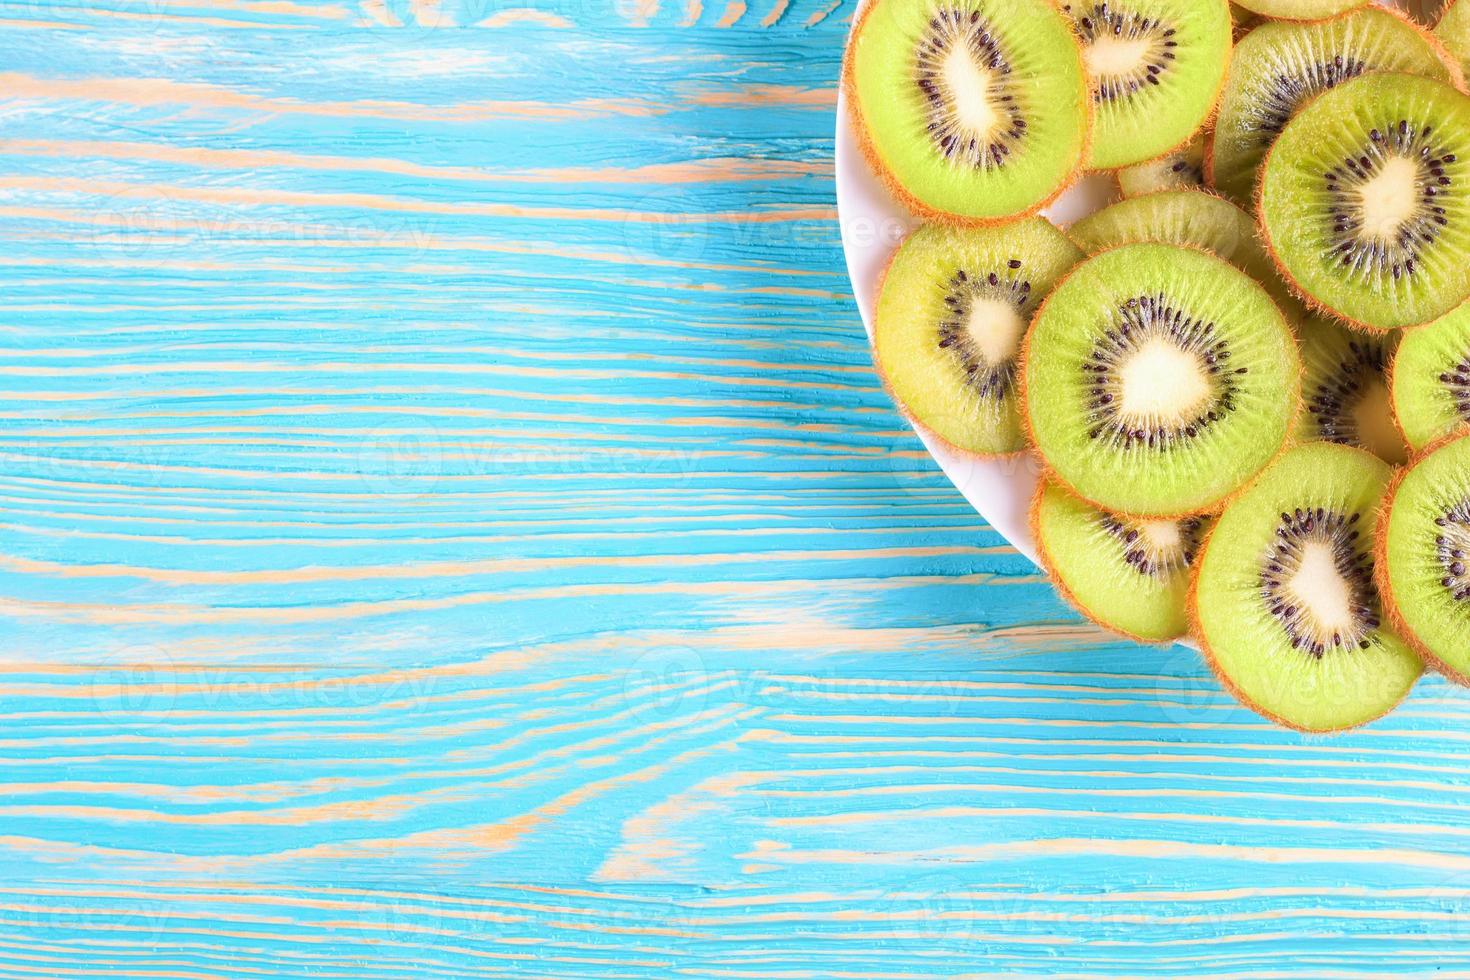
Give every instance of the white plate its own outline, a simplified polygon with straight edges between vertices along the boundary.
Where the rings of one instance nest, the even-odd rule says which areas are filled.
[[[906,234],[921,223],[895,202],[869,167],[857,141],[843,94],[838,94],[835,155],[837,209],[847,267],[854,295],[871,343],[873,332],[873,316],[881,275],[889,257]],[[1038,460],[1029,452],[994,460],[974,460],[957,454],[916,429],[927,450],[947,476],[986,521],[1023,554],[1036,561],[1036,548],[1028,526],[1027,511],[1041,468]],[[1077,183],[1043,214],[1063,227],[1117,199],[1115,181],[1109,176],[1096,174]]]

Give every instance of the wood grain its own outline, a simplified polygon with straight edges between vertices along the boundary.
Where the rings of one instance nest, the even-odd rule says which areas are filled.
[[[1188,650],[1137,648],[1083,625],[941,478],[877,385],[843,272],[831,177],[832,113],[847,8],[838,0],[504,4],[501,0],[94,0],[83,5],[37,0],[4,8],[0,190],[0,730],[0,977],[495,977],[913,978],[947,976],[1470,977],[1470,700],[1430,678],[1400,712],[1361,732],[1328,740],[1283,733],[1230,703]]]

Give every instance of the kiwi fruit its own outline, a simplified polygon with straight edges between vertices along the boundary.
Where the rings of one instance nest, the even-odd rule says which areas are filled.
[[[1369,0],[1233,0],[1237,5],[1255,14],[1275,20],[1306,21],[1322,19],[1365,6]]]
[[[876,366],[896,401],[916,425],[958,451],[978,456],[1002,455],[1024,449],[1024,437],[1017,411],[1015,386],[1019,348],[1034,311],[1056,281],[1083,256],[1076,246],[1046,220],[1035,216],[998,228],[969,228],[926,225],[907,238],[893,256],[883,278],[875,317],[874,340]]]
[[[1390,621],[1429,663],[1460,684],[1470,684],[1470,569],[1470,436],[1459,435],[1437,444],[1402,471],[1387,492],[1387,503],[1378,525],[1377,578]]]
[[[1399,73],[1380,73],[1359,77],[1326,91],[1289,122],[1266,157],[1258,209],[1268,248],[1283,274],[1316,309],[1367,329],[1386,329],[1415,325],[1445,314],[1470,295],[1470,107],[1470,97],[1440,81]]]
[[[1470,425],[1470,302],[1436,321],[1405,331],[1391,368],[1390,391],[1394,415],[1409,446],[1417,452],[1438,440]]]
[[[1199,189],[1158,192],[1117,202],[1074,223],[1067,235],[1090,255],[1118,245],[1147,241],[1190,246],[1208,251],[1241,269],[1266,288],[1291,321],[1306,315],[1303,306],[1293,297],[1258,238],[1253,218],[1231,202]]]
[[[1142,642],[1166,642],[1183,636],[1187,631],[1186,601],[1192,564],[1208,519],[1199,517],[1170,520],[1134,519],[1106,512],[1076,497],[1055,481],[1042,480],[1033,499],[1029,518],[1042,563],[1064,597],[1091,621]]]
[[[1299,421],[1298,438],[1304,441],[1318,440],[1363,448],[1392,465],[1406,462],[1409,452],[1404,437],[1395,424],[1389,392],[1389,367],[1400,339],[1400,333],[1370,334],[1346,328],[1321,317],[1309,317],[1297,325],[1304,369],[1303,382],[1304,409]]]
[[[1021,406],[1028,431],[1049,469],[1074,493],[1104,509],[1136,516],[1179,517],[1211,512],[1277,454],[1292,429],[1298,408],[1300,362],[1288,323],[1264,289],[1239,270],[1207,252],[1171,245],[1144,243],[1119,246],[1082,262],[1055,288],[1033,320],[1023,352]]]
[[[1152,159],[1186,143],[1208,120],[1228,66],[1232,40],[1232,23],[1227,0],[1063,0],[1062,9],[1075,25],[1092,87],[1095,106],[1094,136],[1089,163],[1091,169],[1110,170]]]
[[[1381,7],[1369,7],[1327,20],[1308,23],[1270,22],[1255,29],[1237,45],[1223,92],[1207,163],[1208,178],[1219,192],[1241,203],[1253,203],[1259,165],[1277,136],[1303,105],[1325,90],[1364,73],[1383,70],[1404,72],[1454,82],[1460,77],[1440,45],[1425,30],[1398,13]]]
[[[1117,170],[1116,177],[1123,197],[1138,197],[1158,191],[1204,187],[1204,167],[1205,139],[1201,134],[1181,147],[1152,160]]]
[[[1470,72],[1470,0],[1454,0],[1445,9],[1434,30],[1435,35],[1458,62],[1462,72]]]
[[[864,10],[849,42],[844,67],[844,86],[865,156],[896,198],[919,215],[963,223],[991,223],[1039,210],[1065,189],[1079,171],[1087,153],[1091,99],[1080,51],[1069,23],[1048,0],[873,0]]]
[[[1391,475],[1390,466],[1362,449],[1325,443],[1296,446],[1277,460],[1226,506],[1202,548],[1190,603],[1197,638],[1219,679],[1248,707],[1291,728],[1314,732],[1349,729],[1387,713],[1402,699],[1422,672],[1422,663],[1404,640],[1384,624],[1382,605],[1374,579],[1373,522]]]

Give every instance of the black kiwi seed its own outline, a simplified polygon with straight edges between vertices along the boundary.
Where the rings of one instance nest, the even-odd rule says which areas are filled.
[[[961,268],[948,281],[948,291],[944,298],[945,317],[938,325],[938,347],[949,350],[960,364],[969,387],[981,397],[1002,399],[1013,389],[1017,369],[1016,361],[1013,357],[1000,364],[990,363],[974,341],[967,328],[967,322],[977,298],[998,300],[1012,306],[1023,320],[1029,317],[1032,300],[1032,286],[1022,273],[1021,259],[1008,258],[1004,270],[972,275]]]
[[[1311,64],[1303,70],[1292,73],[1276,75],[1264,97],[1259,109],[1253,116],[1255,122],[1255,139],[1262,148],[1268,147],[1305,102],[1324,91],[1361,74],[1367,69],[1367,63],[1355,57],[1338,55],[1328,62]]]
[[[1458,414],[1462,420],[1470,422],[1470,351],[1450,370],[1441,374],[1438,379],[1443,383],[1454,402]]]
[[[1102,529],[1122,545],[1124,561],[1141,574],[1165,580],[1174,573],[1188,568],[1192,563],[1201,543],[1204,520],[1200,518],[1189,518],[1178,522],[1179,542],[1176,546],[1158,548],[1134,526],[1105,512],[1098,517]]]
[[[1431,127],[1418,127],[1403,119],[1385,130],[1373,129],[1358,152],[1346,155],[1338,166],[1326,170],[1322,177],[1329,204],[1326,214],[1332,223],[1329,248],[1341,264],[1364,274],[1390,274],[1394,280],[1413,275],[1425,245],[1434,242],[1448,223],[1446,209],[1436,201],[1453,182],[1444,167],[1455,159],[1433,140]],[[1403,220],[1390,238],[1363,229],[1360,187],[1380,174],[1389,161],[1408,160],[1414,167],[1417,208]]]
[[[1170,172],[1180,176],[1181,180],[1192,183],[1202,183],[1204,178],[1202,167],[1191,162],[1187,159],[1179,159],[1170,166]]]
[[[1282,512],[1276,534],[1265,556],[1259,574],[1260,595],[1269,613],[1284,627],[1291,648],[1320,660],[1330,649],[1369,648],[1372,634],[1380,626],[1380,613],[1372,580],[1372,554],[1362,548],[1361,514],[1333,512],[1322,508]],[[1307,547],[1313,543],[1329,548],[1337,572],[1350,589],[1354,620],[1349,628],[1323,626],[1287,589],[1292,577],[1299,569]]]
[[[1436,554],[1444,573],[1441,584],[1453,599],[1460,601],[1470,600],[1470,539],[1470,500],[1464,500],[1446,510],[1444,516],[1434,521],[1440,530],[1436,538]]]
[[[982,170],[1001,167],[1024,135],[1028,124],[1016,99],[1016,87],[1011,78],[1012,66],[991,27],[979,12],[947,8],[939,10],[931,19],[926,32],[919,41],[916,63],[916,84],[928,106],[926,128],[935,147],[948,160]],[[989,96],[994,110],[1003,121],[983,133],[967,125],[953,113],[954,96],[945,77],[945,60],[955,52],[964,52],[976,69],[990,76]]]
[[[1145,85],[1161,85],[1160,79],[1176,59],[1175,29],[1154,18],[1139,16],[1136,12],[1119,10],[1106,2],[1075,8],[1065,3],[1062,9],[1072,17],[1084,46],[1106,37],[1129,41],[1142,39],[1150,42],[1147,57],[1127,73],[1098,78],[1094,94],[1095,102],[1113,101],[1137,92]]]
[[[1081,369],[1089,374],[1089,437],[1127,446],[1141,444],[1153,448],[1167,447],[1178,439],[1192,438],[1224,418],[1234,409],[1238,388],[1236,378],[1247,369],[1229,367],[1230,347],[1216,332],[1216,324],[1199,320],[1172,304],[1164,294],[1133,297],[1119,305],[1113,325],[1098,339]],[[1200,370],[1208,376],[1212,390],[1212,396],[1188,419],[1166,423],[1125,417],[1119,396],[1121,369],[1144,344],[1161,337],[1197,359]]]
[[[1306,392],[1306,407],[1315,424],[1317,437],[1330,442],[1346,445],[1364,445],[1357,430],[1357,421],[1352,410],[1370,384],[1383,378],[1388,360],[1388,350],[1382,342],[1367,338],[1356,338],[1348,341],[1348,351],[1337,364],[1337,368],[1312,390]]]

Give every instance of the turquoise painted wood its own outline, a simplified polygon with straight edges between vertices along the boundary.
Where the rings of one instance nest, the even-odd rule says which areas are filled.
[[[1401,711],[1361,732],[1324,740],[1284,733],[1230,703],[1189,650],[1137,648],[1084,625],[938,474],[876,383],[843,272],[831,177],[832,112],[848,8],[841,0],[557,2],[525,0],[21,0],[0,5],[0,856],[0,977],[627,978],[1228,977],[1470,976],[1470,701],[1431,677]]]

